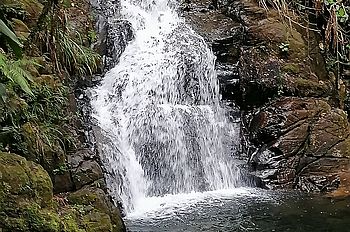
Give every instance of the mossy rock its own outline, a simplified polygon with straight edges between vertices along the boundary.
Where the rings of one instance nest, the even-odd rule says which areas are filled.
[[[4,0],[1,4],[5,6],[6,7],[13,8],[17,8],[21,9],[25,11],[26,17],[25,23],[30,27],[34,26],[41,13],[43,9],[43,5],[37,0]]]
[[[102,213],[98,211],[92,211],[83,217],[83,221],[86,228],[86,232],[114,232],[112,223],[110,218],[108,214]]]
[[[327,84],[326,82],[309,80],[301,78],[295,78],[294,83],[298,92],[298,96],[322,97],[323,96],[330,96],[331,94],[332,87],[328,85]]]
[[[42,207],[51,206],[53,193],[52,192],[52,183],[50,178],[48,174],[41,166],[29,161],[22,157],[15,154],[7,153],[0,153],[0,178],[1,182],[0,187],[1,202],[6,203],[10,202],[14,200],[14,203],[18,203],[22,201],[30,200],[36,203]]]
[[[84,207],[82,208],[90,208],[94,209],[95,213],[93,214],[97,215],[107,222],[108,221],[106,215],[109,218],[112,230],[105,230],[107,231],[120,232],[125,231],[125,227],[121,218],[121,215],[118,209],[114,206],[112,202],[105,192],[101,189],[97,187],[91,186],[86,186],[81,189],[73,193],[68,196],[69,203],[72,205],[79,205]],[[91,224],[92,228],[95,228],[96,222],[92,221]],[[85,221],[90,218],[90,216],[86,216],[84,220]],[[98,231],[104,231],[102,230],[95,230]],[[105,214],[106,216],[102,215]],[[91,230],[86,230],[89,231]]]
[[[5,231],[15,230],[16,231],[59,231],[61,224],[57,215],[53,210],[52,212],[53,202],[52,183],[48,174],[41,166],[29,161],[22,157],[11,153],[0,153],[0,227]]]
[[[292,63],[287,63],[283,65],[281,69],[281,71],[287,73],[292,74],[296,74],[300,73],[300,68],[298,64]]]
[[[21,130],[24,140],[27,145],[28,149],[28,155],[26,158],[30,160],[41,164],[49,173],[51,175],[53,174],[53,170],[57,168],[57,166],[61,165],[65,163],[65,154],[63,150],[59,144],[57,140],[50,139],[50,134],[45,134],[44,130],[37,124],[29,122],[23,124]]]

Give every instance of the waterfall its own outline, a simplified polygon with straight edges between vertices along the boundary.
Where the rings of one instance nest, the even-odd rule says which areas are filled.
[[[105,168],[108,188],[112,196],[121,201],[126,211],[130,212],[137,209],[147,197],[233,188],[239,184],[239,172],[233,158],[239,143],[239,126],[230,120],[227,112],[220,104],[219,86],[215,70],[215,57],[203,38],[193,31],[176,12],[177,3],[170,0],[121,0],[121,15],[133,25],[134,37],[121,56],[118,64],[106,74],[100,85],[92,90],[92,101],[93,115],[98,125],[97,139],[101,158]]]

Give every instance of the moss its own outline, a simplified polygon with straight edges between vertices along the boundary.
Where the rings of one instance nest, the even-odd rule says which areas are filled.
[[[287,63],[283,65],[281,69],[283,71],[281,72],[292,74],[298,74],[300,72],[300,68],[298,64],[291,63]]]
[[[299,33],[296,29],[292,28],[294,29],[289,29],[288,34],[289,54],[289,58],[293,60],[301,60],[299,59],[307,56],[307,46],[306,42],[303,38],[301,33]]]
[[[23,231],[59,231],[61,224],[57,214],[51,209],[52,205],[52,185],[51,180],[48,174],[41,166],[29,161],[22,157],[11,153],[0,153],[0,194],[1,198],[0,203],[0,227],[8,230]]]
[[[15,154],[7,153],[0,153],[0,227],[5,231],[36,231],[59,232],[83,232],[84,225],[81,218],[77,217],[79,213],[77,209],[68,208],[67,212],[62,212],[63,218],[60,218],[53,203],[52,182],[47,172],[39,165]],[[89,212],[84,208],[83,212]],[[82,217],[87,214],[83,213]]]
[[[31,231],[41,231],[56,232],[61,231],[61,222],[58,216],[55,212],[50,211],[41,209],[38,205],[33,204],[33,205],[24,209],[22,217],[24,217]]]
[[[72,204],[79,205],[93,205],[97,198],[97,196],[95,193],[88,191],[78,191],[78,192],[71,194],[70,193],[69,200]]]
[[[2,200],[7,201],[20,198],[27,199],[31,199],[35,202],[42,206],[52,206],[52,183],[50,178],[45,170],[40,166],[31,162],[26,161],[26,159],[22,157],[15,154],[5,153],[0,153],[0,188],[2,191],[1,195],[3,196]]]
[[[8,192],[12,194],[19,194],[24,187],[26,186],[30,186],[30,182],[29,178],[26,173],[26,171],[22,166],[26,161],[25,159],[19,156],[13,154],[1,153],[0,154],[0,177],[1,181],[2,189],[7,189]]]
[[[331,93],[332,89],[327,84],[327,83],[320,81],[321,82],[309,80],[301,78],[296,78],[294,81],[295,89],[297,90],[297,94],[298,96],[309,97],[316,97],[329,96]]]
[[[63,231],[68,232],[83,232],[86,230],[83,230],[79,223],[80,219],[76,210],[72,209],[67,209],[64,216],[62,217],[63,227]]]
[[[119,232],[124,231],[125,228],[120,215],[119,211],[115,208],[110,200],[106,195],[101,189],[91,186],[87,186],[69,195],[68,198],[70,204],[75,204],[80,211],[84,212],[84,215],[94,214],[100,217],[104,220],[108,219],[111,226],[113,232]],[[98,222],[92,221],[87,224],[93,225],[92,228],[98,228],[97,223]],[[85,215],[84,219],[85,221],[90,217]],[[95,230],[98,231],[104,231],[102,230]]]
[[[48,175],[48,173],[44,170],[42,166],[39,166],[33,162],[28,162],[28,165],[31,171],[30,173],[31,181],[33,182],[32,186],[36,191],[37,196],[35,197],[40,200],[42,208],[43,207],[51,207],[53,203],[52,199],[53,197],[53,191],[52,193],[53,186],[52,182]]]
[[[94,211],[89,213],[83,217],[83,222],[86,227],[86,232],[112,232],[113,230],[113,228],[110,217],[107,214],[96,211]]]

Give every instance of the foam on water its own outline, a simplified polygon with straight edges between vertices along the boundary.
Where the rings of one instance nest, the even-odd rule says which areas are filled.
[[[107,172],[106,176],[108,188],[115,200],[122,202],[127,213],[142,212],[146,209],[144,202],[148,202],[147,209],[158,208],[160,203],[154,199],[174,200],[187,193],[202,194],[199,192],[233,188],[240,183],[239,172],[232,158],[239,144],[239,126],[230,121],[226,112],[220,105],[219,87],[215,69],[215,57],[205,41],[183,22],[176,12],[176,4],[169,0],[121,0],[121,13],[125,19],[131,22],[134,30],[134,39],[126,48],[117,65],[106,74],[100,86],[92,90],[93,99],[91,103],[94,111],[93,116],[97,119],[99,128],[97,138],[101,159]],[[165,198],[156,198],[165,194]]]
[[[249,188],[235,188],[231,189],[223,189],[211,191],[204,192],[200,192],[182,193],[174,195],[170,194],[160,197],[149,197],[135,203],[135,207],[137,210],[127,215],[127,219],[130,220],[146,218],[154,218],[161,219],[162,217],[167,218],[171,217],[182,212],[182,211],[187,212],[192,208],[193,208],[204,203],[209,204],[213,202],[224,201],[227,199],[243,197],[249,195],[250,197],[254,196],[258,196],[259,192],[255,189]]]

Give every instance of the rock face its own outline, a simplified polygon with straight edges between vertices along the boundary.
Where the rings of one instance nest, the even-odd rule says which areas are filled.
[[[39,165],[20,156],[10,153],[0,153],[0,228],[4,231],[24,231],[74,232],[81,231],[91,232],[95,231],[104,232],[120,232],[125,231],[125,227],[122,221],[119,211],[113,204],[111,200],[101,188],[95,186],[101,186],[101,183],[94,183],[93,185],[87,186],[78,191],[64,195],[53,197],[53,185],[47,172]]]
[[[184,15],[189,23],[208,41],[217,57],[217,67],[223,100],[232,102],[241,108],[243,117],[243,128],[246,128],[246,138],[257,150],[246,149],[249,164],[253,174],[261,178],[266,185],[271,188],[295,188],[312,192],[330,192],[338,189],[338,195],[344,194],[348,195],[350,187],[349,182],[349,133],[350,129],[346,113],[342,110],[345,93],[342,83],[336,88],[335,78],[333,73],[327,71],[325,62],[318,45],[318,35],[306,30],[297,24],[285,22],[273,8],[264,9],[255,0],[236,0],[220,1],[192,0],[183,4]],[[293,18],[294,22],[299,19]]]
[[[252,139],[261,149],[252,156],[250,161],[256,171],[256,175],[260,177],[272,187],[276,187],[297,188],[305,191],[318,192],[327,192],[335,190],[347,180],[340,178],[341,172],[348,172],[350,167],[349,162],[349,144],[350,140],[349,135],[349,125],[346,114],[342,110],[331,108],[329,104],[322,100],[307,98],[309,99],[291,98],[283,98],[262,109],[254,116],[251,122],[250,129],[252,133]]]

